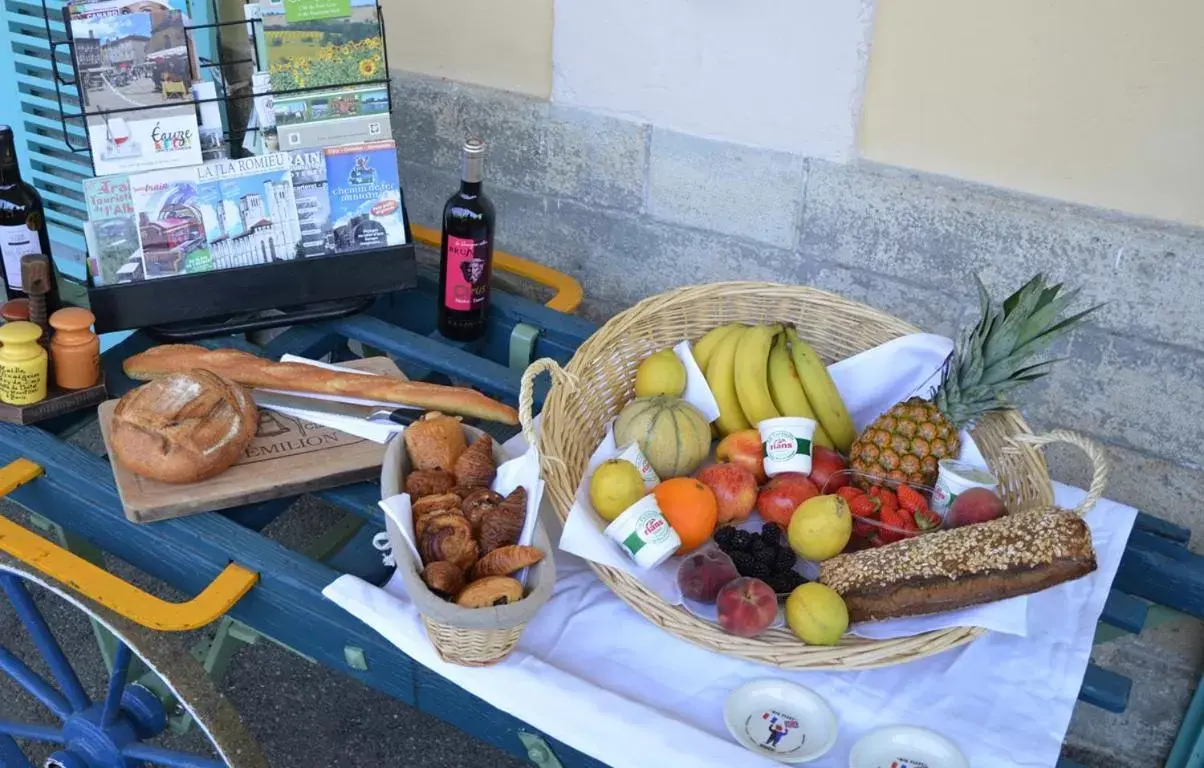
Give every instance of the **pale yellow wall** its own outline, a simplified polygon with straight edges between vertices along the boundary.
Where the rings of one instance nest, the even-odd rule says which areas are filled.
[[[861,153],[868,159],[974,180],[1042,195],[1204,226],[1204,0],[878,0],[860,138]]]
[[[390,65],[406,70],[524,93],[546,98],[551,92],[553,0],[386,0],[382,1],[389,46]]]

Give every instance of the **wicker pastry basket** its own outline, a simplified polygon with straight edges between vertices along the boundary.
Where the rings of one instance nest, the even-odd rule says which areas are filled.
[[[420,576],[422,567],[407,546],[395,547],[393,554],[406,591],[418,610],[429,638],[440,657],[447,662],[470,667],[487,666],[500,661],[514,649],[526,624],[551,596],[555,581],[555,567],[550,540],[541,522],[537,522],[532,544],[544,553],[544,559],[529,570],[526,596],[521,601],[508,605],[489,608],[468,609],[447,601],[430,590]],[[383,499],[402,492],[410,464],[404,441],[398,437],[390,441],[382,464],[381,489]],[[484,433],[480,429],[464,425],[465,440],[470,444]],[[494,457],[499,465],[508,459],[501,447],[495,442]],[[534,439],[528,426],[523,427],[529,440]],[[530,424],[529,411],[523,425]]]
[[[867,306],[816,289],[767,283],[734,282],[687,287],[652,297],[615,316],[582,345],[565,369],[550,360],[535,361],[524,376],[521,403],[529,408],[534,380],[542,371],[550,373],[554,384],[543,408],[539,444],[547,493],[558,516],[567,517],[590,457],[602,439],[608,424],[634,395],[633,384],[638,363],[649,353],[695,338],[723,323],[796,322],[800,333],[829,364],[920,329]],[[621,598],[654,623],[687,641],[708,649],[779,667],[843,670],[872,668],[907,662],[966,644],[985,633],[978,627],[951,628],[912,637],[877,641],[846,636],[838,646],[806,646],[788,629],[773,629],[751,639],[735,637],[667,602],[625,572],[591,563],[601,580]],[[1018,412],[1011,410],[991,414],[976,426],[972,435],[1000,484],[1000,492],[1011,511],[1053,507],[1053,492],[1047,466],[1037,447],[1054,442],[1067,442],[1086,450],[1094,467],[1089,494],[1075,511],[1084,515],[1103,495],[1108,466],[1100,447],[1067,431],[1034,436]]]

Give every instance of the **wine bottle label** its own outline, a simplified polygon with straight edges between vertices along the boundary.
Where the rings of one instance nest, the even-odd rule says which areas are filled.
[[[30,222],[36,225],[31,229],[28,225],[0,226],[0,250],[9,287],[15,290],[23,290],[21,272],[21,258],[26,255],[41,254],[39,235],[36,218],[31,213]]]
[[[447,272],[444,304],[450,310],[463,311],[470,310],[478,307],[486,301],[488,290],[490,243],[486,240],[475,241],[471,239],[447,235]]]

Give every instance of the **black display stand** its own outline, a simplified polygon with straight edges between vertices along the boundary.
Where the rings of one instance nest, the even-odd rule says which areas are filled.
[[[267,264],[95,287],[89,273],[88,294],[97,332],[143,329],[167,340],[187,340],[251,330],[265,329],[348,316],[368,307],[376,295],[417,287],[414,240],[401,192],[407,244],[380,249],[279,261]],[[58,68],[57,49],[65,45],[70,51],[75,72],[79,71],[72,38],[56,39],[51,27],[51,12],[42,0],[42,10],[53,64],[63,141],[71,152],[91,154],[90,147],[73,144],[67,121],[78,121],[87,134],[87,113],[67,111],[61,87],[79,87],[78,78],[64,80]],[[251,60],[221,61],[221,44],[217,61],[199,63],[202,69],[252,63],[262,70],[257,53],[262,21],[239,19],[186,26],[186,38],[191,59],[194,32],[251,24]],[[389,76],[375,80],[273,92],[271,97],[374,85],[390,85]],[[195,104],[251,101],[263,95],[221,93],[216,98],[191,101]],[[235,153],[242,147],[232,139],[257,128],[226,130],[227,145]],[[384,59],[388,53],[379,3],[377,9]],[[150,106],[99,112],[103,115],[157,109]],[[219,18],[217,0],[209,0],[213,19]],[[389,88],[389,114],[392,110],[392,94]]]

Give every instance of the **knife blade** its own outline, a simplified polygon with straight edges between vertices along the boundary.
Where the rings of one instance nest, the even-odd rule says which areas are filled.
[[[270,409],[279,408],[308,411],[378,423],[393,423],[404,426],[411,424],[417,420],[422,411],[404,408],[392,409],[375,406],[332,401],[267,391],[253,390],[252,397],[257,406]]]

